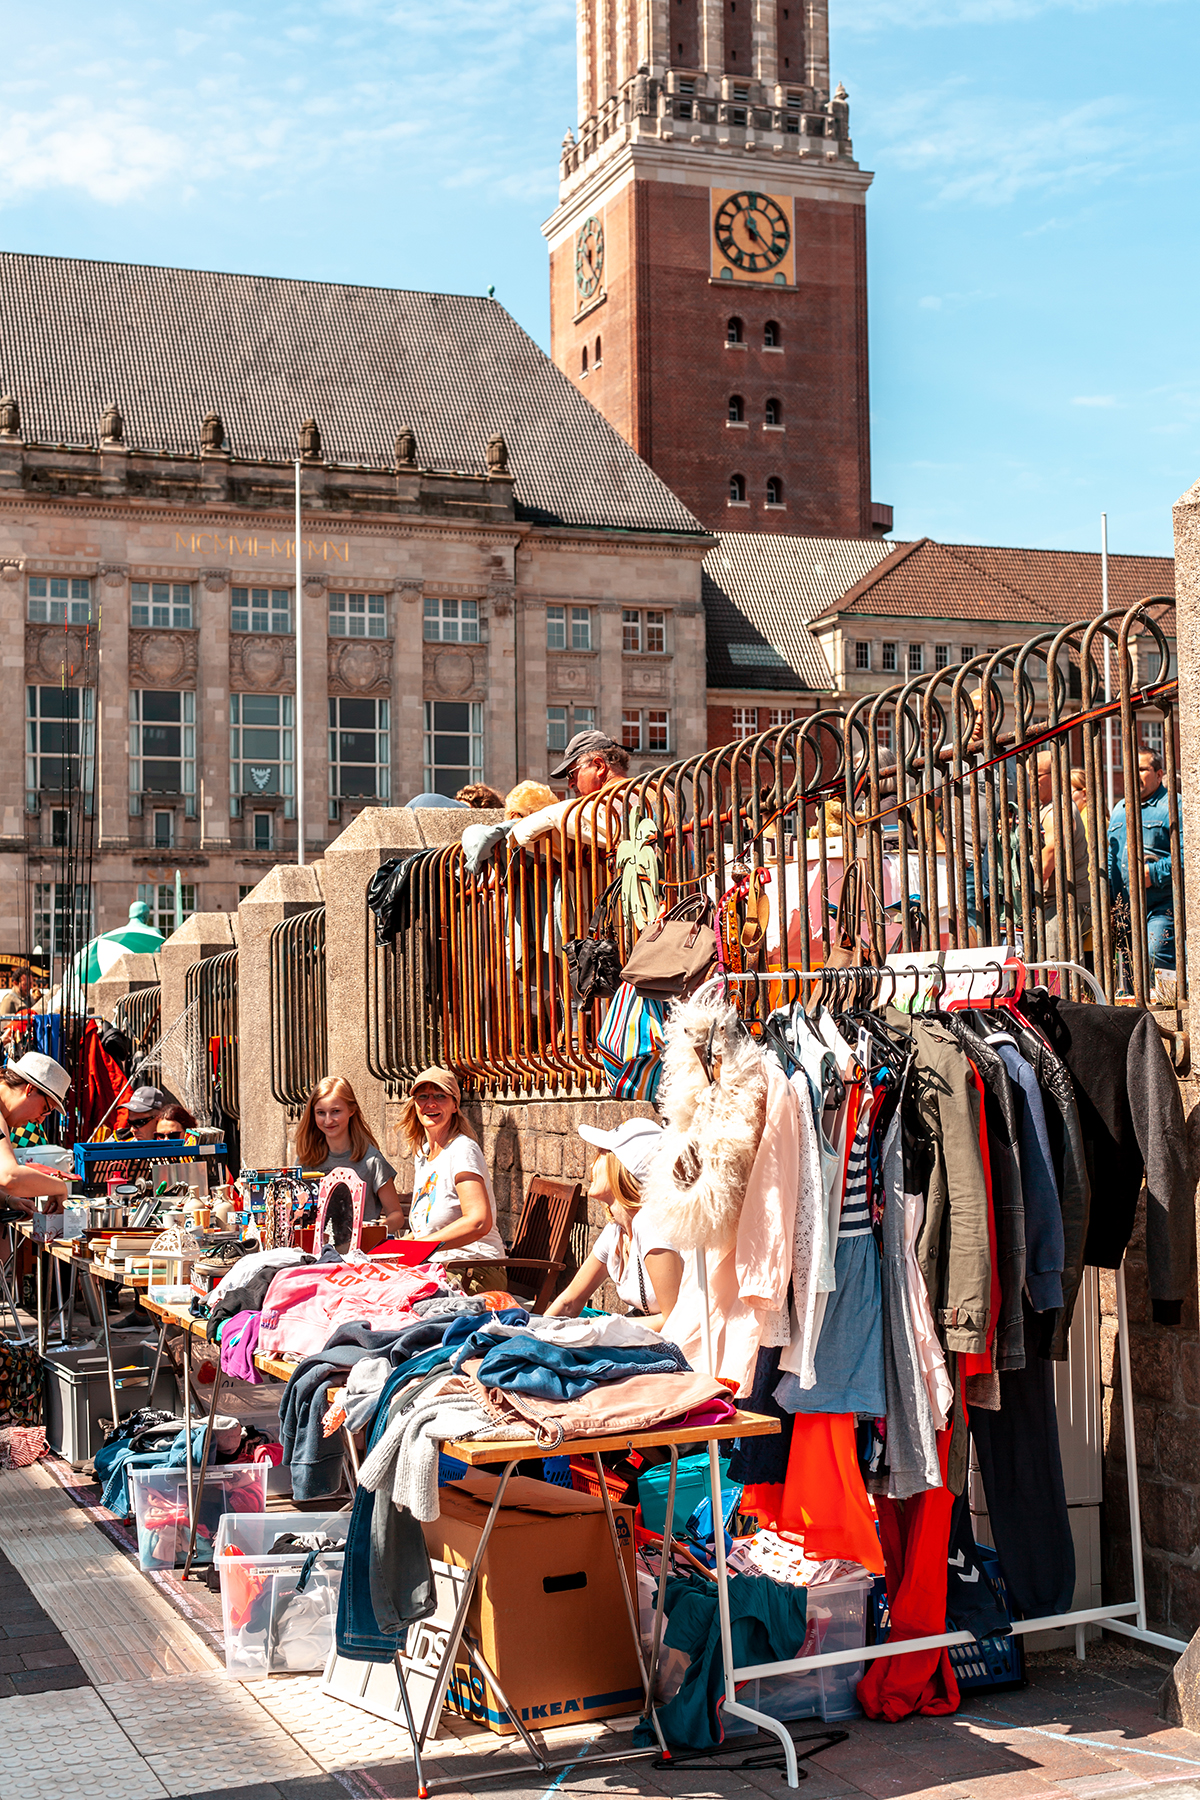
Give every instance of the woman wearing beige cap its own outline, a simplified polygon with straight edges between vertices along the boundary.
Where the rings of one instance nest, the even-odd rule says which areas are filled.
[[[495,1224],[495,1201],[490,1176],[482,1150],[461,1113],[461,1089],[453,1072],[436,1066],[425,1069],[414,1080],[399,1120],[398,1135],[414,1158],[413,1200],[409,1215],[408,1236],[418,1240],[437,1240],[439,1247],[430,1260],[448,1263],[502,1261],[507,1252]],[[463,1283],[469,1292],[506,1290],[504,1269],[475,1269]]]
[[[52,1058],[36,1052],[28,1052],[17,1061],[8,1064],[0,1075],[0,1193],[11,1208],[32,1213],[34,1198],[47,1195],[65,1198],[68,1191],[66,1183],[53,1176],[24,1168],[13,1153],[10,1132],[19,1125],[38,1122],[51,1112],[62,1112],[71,1081],[68,1072]]]

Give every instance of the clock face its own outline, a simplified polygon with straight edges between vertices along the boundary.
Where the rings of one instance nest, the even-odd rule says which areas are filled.
[[[786,255],[790,244],[790,230],[785,214],[779,205],[768,196],[743,190],[728,197],[716,213],[714,228],[717,244],[724,258],[745,274],[764,271],[777,266]]]
[[[604,237],[602,223],[596,216],[590,216],[581,227],[576,237],[575,261],[576,281],[579,293],[585,300],[590,298],[600,289],[604,265]]]

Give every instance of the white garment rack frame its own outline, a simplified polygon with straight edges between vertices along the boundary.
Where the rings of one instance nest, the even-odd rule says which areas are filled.
[[[1126,1289],[1123,1264],[1116,1270],[1118,1345],[1135,1599],[1128,1603],[1096,1607],[1012,1622],[1014,1636],[1074,1626],[1076,1658],[1086,1658],[1085,1627],[1093,1622],[1119,1634],[1181,1654],[1188,1646],[1182,1641],[1147,1629],[1138,1470],[1135,1440]],[[785,1752],[787,1786],[799,1787],[797,1756],[786,1723],[740,1703],[735,1696],[738,1682],[977,1642],[973,1633],[961,1631],[744,1666],[734,1664],[728,1579],[723,1530],[714,1532],[719,1617],[726,1711],[778,1736]],[[994,949],[986,961],[982,952],[956,951],[929,953],[919,965],[912,956],[883,964],[899,973],[922,974],[939,965],[949,972],[996,968],[998,952]],[[708,1372],[715,1375],[705,1250],[695,1251],[696,1280],[702,1296],[703,1346]],[[800,981],[821,979],[823,970],[801,971],[783,969],[760,975],[729,974],[719,978],[728,982],[791,979]],[[1053,967],[1093,982],[1087,969],[1069,961],[1024,966],[1041,969]],[[721,1493],[717,1442],[709,1440],[711,1492]]]

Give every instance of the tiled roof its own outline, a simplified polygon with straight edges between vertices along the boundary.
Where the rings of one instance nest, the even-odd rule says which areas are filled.
[[[125,416],[127,441],[134,447],[194,453],[205,412],[218,411],[234,455],[282,460],[296,455],[298,427],[307,416],[318,420],[327,459],[391,468],[395,435],[405,424],[414,428],[420,465],[465,473],[484,469],[487,438],[500,430],[508,443],[518,516],[544,524],[699,534],[699,522],[496,302],[483,298],[7,253],[0,256],[0,393],[13,392],[21,405],[23,436],[42,443],[95,444],[103,408],[115,399]]]
[[[896,555],[868,572],[827,611],[881,617],[980,620],[1000,623],[1060,625],[1095,615],[1101,606],[1100,554],[966,545],[945,545],[924,538],[897,551]],[[1112,555],[1109,559],[1109,608],[1125,608],[1146,597],[1174,593],[1174,564],[1170,558]]]
[[[841,596],[881,561],[894,553],[896,546],[877,540],[845,540],[727,532],[705,559],[703,589],[707,623],[708,686],[715,688],[749,688],[771,690],[829,690],[835,685],[824,656],[808,628],[811,621],[837,604]]]

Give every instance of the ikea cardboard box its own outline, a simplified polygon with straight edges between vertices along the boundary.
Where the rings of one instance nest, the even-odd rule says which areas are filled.
[[[639,1710],[644,1701],[641,1675],[601,1499],[514,1476],[488,1545],[467,1618],[467,1630],[524,1725],[535,1730]],[[476,1552],[497,1479],[471,1470],[464,1481],[440,1489],[441,1517],[423,1527],[432,1559],[467,1568]],[[461,1649],[447,1706],[458,1715],[502,1734],[515,1732],[501,1699]],[[630,1591],[636,1597],[632,1508],[613,1509]]]

